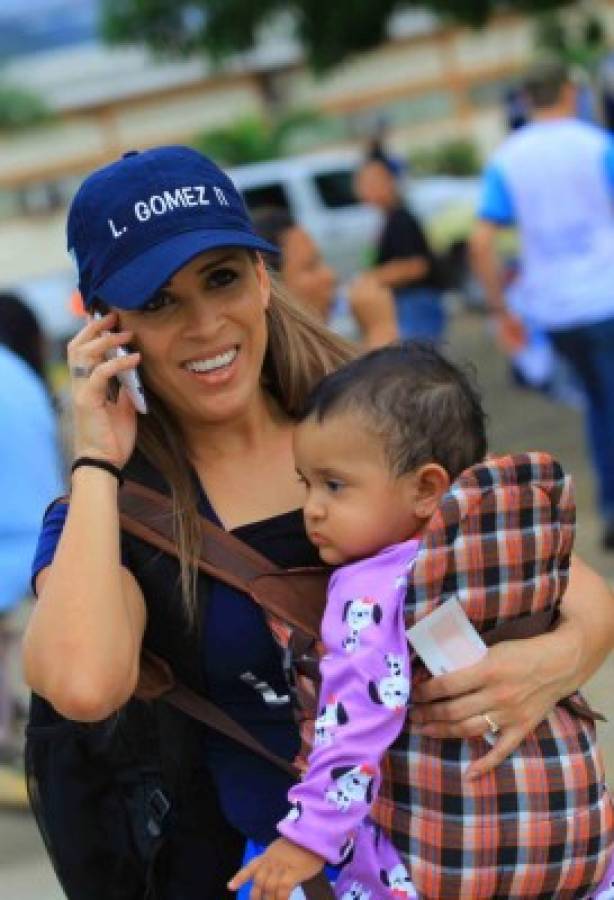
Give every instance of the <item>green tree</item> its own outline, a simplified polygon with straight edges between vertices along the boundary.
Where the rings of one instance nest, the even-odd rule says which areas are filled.
[[[307,110],[297,110],[271,120],[255,116],[244,116],[227,126],[204,131],[197,135],[193,142],[196,147],[222,164],[231,165],[263,161],[285,155],[293,151],[293,143],[305,132],[316,132],[327,126],[324,120],[315,112]]]
[[[27,127],[50,118],[50,112],[42,99],[32,92],[7,84],[0,84],[0,130],[5,132]]]
[[[551,13],[543,16],[538,20],[536,35],[538,49],[542,52],[557,57],[566,64],[579,67],[592,74],[608,49],[606,29],[602,20],[594,14],[588,14],[567,25],[559,15]]]
[[[483,163],[477,145],[469,139],[459,138],[452,140],[444,141],[434,145],[414,150],[409,157],[410,168],[412,175],[425,175],[442,174],[462,176],[476,175],[480,173]]]
[[[504,9],[538,13],[570,4],[570,0],[434,0],[295,0],[102,0],[102,33],[111,42],[144,43],[155,51],[175,55],[204,51],[217,60],[231,53],[250,49],[256,41],[260,30],[279,14],[291,14],[295,35],[304,48],[307,60],[315,71],[323,71],[345,59],[349,54],[374,48],[385,39],[388,20],[393,13],[413,7],[428,8],[447,19],[476,27],[484,25],[493,12]]]

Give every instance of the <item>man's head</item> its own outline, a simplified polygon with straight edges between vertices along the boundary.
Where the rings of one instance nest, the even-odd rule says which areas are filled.
[[[560,62],[552,60],[538,62],[527,74],[524,85],[525,92],[531,107],[538,113],[543,110],[564,106],[571,112],[575,102],[575,88],[570,78],[567,68]]]

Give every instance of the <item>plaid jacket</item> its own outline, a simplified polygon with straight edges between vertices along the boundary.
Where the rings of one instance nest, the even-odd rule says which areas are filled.
[[[517,900],[585,897],[600,880],[614,845],[614,815],[592,723],[558,706],[496,770],[473,782],[464,782],[462,775],[468,764],[490,749],[481,738],[442,740],[421,736],[409,723],[387,756],[384,781],[374,814],[401,853],[420,897]],[[408,585],[405,616],[408,628],[452,595],[459,600],[478,631],[483,632],[509,620],[558,606],[567,583],[574,528],[575,509],[570,484],[557,462],[546,454],[531,453],[489,460],[464,472],[446,495],[428,527]],[[415,658],[414,678],[424,677],[424,669]]]

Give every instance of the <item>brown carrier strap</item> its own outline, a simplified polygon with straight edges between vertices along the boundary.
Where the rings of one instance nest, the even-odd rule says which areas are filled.
[[[315,639],[319,639],[321,621],[326,599],[326,584],[330,569],[323,566],[283,570],[228,532],[201,517],[201,544],[198,565],[201,570],[248,594],[270,613],[299,628]],[[120,522],[123,529],[172,555],[178,556],[173,529],[173,505],[169,497],[132,481],[126,481],[119,493]]]
[[[286,760],[271,752],[233,719],[214,704],[182,683],[176,681],[170,665],[160,657],[144,649],[141,656],[138,696],[142,700],[155,699],[163,699],[197,720],[250,749],[284,771],[295,779],[299,777],[299,770]]]

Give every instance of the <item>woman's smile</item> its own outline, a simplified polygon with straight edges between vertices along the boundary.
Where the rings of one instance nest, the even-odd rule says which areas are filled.
[[[240,349],[240,344],[233,344],[227,347],[215,350],[187,361],[181,366],[191,378],[205,384],[219,385],[228,382],[233,376],[237,368]]]

